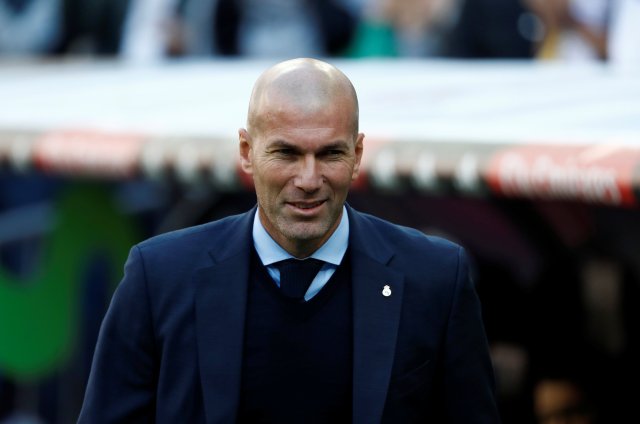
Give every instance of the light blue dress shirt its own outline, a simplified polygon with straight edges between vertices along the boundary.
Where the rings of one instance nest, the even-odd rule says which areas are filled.
[[[342,214],[340,222],[337,228],[327,241],[309,257],[324,261],[325,263],[312,282],[304,297],[305,301],[307,301],[316,295],[326,284],[340,264],[348,247],[349,227],[349,221],[345,206],[343,206]],[[294,257],[286,251],[272,239],[262,224],[259,218],[258,212],[255,213],[252,233],[255,248],[262,263],[267,269],[270,275],[279,287],[280,283],[280,273],[275,263],[284,260],[289,259]]]

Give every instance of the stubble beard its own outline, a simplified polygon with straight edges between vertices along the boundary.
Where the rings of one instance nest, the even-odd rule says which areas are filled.
[[[273,230],[277,232],[279,236],[284,238],[289,245],[299,251],[308,251],[309,246],[324,239],[329,232],[335,229],[337,221],[340,217],[341,209],[330,215],[326,216],[321,216],[315,219],[309,220],[297,219],[287,216],[280,211],[270,210],[263,208],[264,216],[271,224]],[[309,254],[316,250],[320,245],[314,247]],[[280,245],[281,241],[276,240]]]
[[[306,221],[290,220],[283,217],[279,217],[276,222],[277,229],[282,235],[290,241],[296,243],[302,243],[320,239],[330,230],[330,223],[326,220],[317,221],[315,220]]]

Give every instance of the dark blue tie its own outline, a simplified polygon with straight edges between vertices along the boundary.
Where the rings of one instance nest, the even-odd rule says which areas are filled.
[[[283,294],[287,297],[299,300],[303,298],[311,283],[322,266],[325,262],[315,259],[309,258],[304,260],[294,259],[290,259],[275,263],[280,272],[280,287]]]

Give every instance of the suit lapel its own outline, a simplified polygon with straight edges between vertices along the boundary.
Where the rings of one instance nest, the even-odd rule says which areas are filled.
[[[352,253],[353,317],[354,350],[353,355],[353,422],[359,424],[379,423],[381,421],[391,375],[401,312],[404,283],[403,275],[386,266],[394,253],[386,249],[386,244],[377,231],[355,212],[349,208],[350,218],[350,241]]]
[[[195,305],[197,344],[198,355],[205,413],[207,423],[226,423],[235,421],[239,402],[247,295],[250,265],[252,212],[240,218],[240,223],[230,225],[222,230],[217,240],[211,240],[215,247],[209,253],[216,264],[212,266],[198,270],[194,276],[197,285]]]

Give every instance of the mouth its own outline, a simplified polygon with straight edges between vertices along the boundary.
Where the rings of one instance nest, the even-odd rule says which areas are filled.
[[[300,213],[306,213],[304,214],[314,213],[327,201],[321,200],[319,201],[307,201],[291,202],[287,202],[287,205],[294,209]]]
[[[324,201],[316,201],[314,202],[291,202],[290,204],[300,209],[312,209],[324,203]]]

